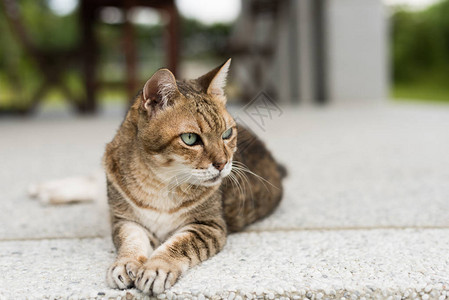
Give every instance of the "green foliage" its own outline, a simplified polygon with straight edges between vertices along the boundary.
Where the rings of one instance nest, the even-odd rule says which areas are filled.
[[[183,55],[190,58],[202,58],[209,57],[212,55],[222,56],[227,46],[227,42],[232,28],[231,24],[218,23],[210,25],[204,24],[196,20],[183,18],[181,21],[181,30]]]
[[[419,83],[409,84],[403,84],[397,83],[393,86],[392,93],[392,97],[396,99],[405,100],[411,100],[428,101],[430,100],[436,102],[448,102],[449,89],[449,85],[444,86],[442,85],[437,87],[433,84],[429,85],[425,83]]]
[[[12,107],[17,108],[22,108],[27,106],[29,101],[42,83],[42,76],[36,62],[32,60],[14,35],[9,23],[8,23],[2,6],[0,6],[0,106],[4,108]],[[73,49],[79,42],[79,31],[77,27],[77,17],[75,13],[65,16],[59,16],[52,13],[45,0],[22,0],[17,2],[21,19],[32,44],[41,49],[48,50],[60,50]]]
[[[449,95],[447,88],[449,80],[449,0],[444,0],[422,11],[410,11],[403,7],[397,7],[392,17],[392,39],[391,50],[393,70],[393,76],[395,87],[394,96],[410,98],[426,98],[430,99],[434,98],[438,95],[436,100],[442,100],[443,97],[449,102]],[[426,94],[426,91],[431,91],[436,89],[440,92]]]
[[[24,24],[33,40],[39,48],[44,49],[58,50],[65,49],[73,49],[79,42],[80,35],[79,32],[77,15],[73,13],[66,16],[60,16],[53,13],[48,6],[48,1],[44,0],[20,0],[20,9]]]
[[[14,107],[27,107],[32,97],[43,83],[43,77],[37,64],[22,47],[11,29],[1,5],[0,6],[0,109]],[[81,37],[78,10],[63,16],[55,14],[48,5],[49,0],[17,0],[21,20],[31,41],[37,48],[50,53],[60,53],[80,46]],[[125,77],[125,59],[123,51],[123,24],[109,24],[97,22],[94,29],[95,35],[98,40],[99,50],[99,68],[97,75],[99,81],[106,84],[99,92],[100,96],[105,95],[124,94],[123,84]],[[206,25],[194,20],[181,18],[180,51],[182,59],[209,59],[221,54],[231,31],[231,24],[222,24]],[[134,24],[138,57],[138,66],[139,78],[144,80],[157,69],[164,66],[166,62],[165,43],[165,33],[164,23],[150,26]],[[84,93],[80,63],[75,61],[71,63],[61,75],[63,81],[67,83],[68,89],[81,98]],[[52,100],[64,97],[58,90],[52,89],[44,96]]]

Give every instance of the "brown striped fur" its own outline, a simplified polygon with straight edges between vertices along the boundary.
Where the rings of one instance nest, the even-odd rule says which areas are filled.
[[[108,201],[110,206],[113,241],[117,249],[117,259],[107,271],[107,283],[112,287],[124,289],[134,286],[146,293],[157,294],[172,286],[184,271],[219,252],[225,244],[227,233],[241,230],[247,225],[271,213],[280,201],[282,194],[281,180],[283,175],[279,166],[260,140],[249,131],[237,125],[225,107],[226,99],[223,92],[224,81],[230,61],[195,80],[177,81],[167,69],[160,70],[153,75],[136,98],[114,138],[106,147],[104,162],[107,178]],[[197,133],[202,142],[189,147],[179,136],[183,133]],[[233,132],[229,138],[223,138],[222,134],[231,127]]]

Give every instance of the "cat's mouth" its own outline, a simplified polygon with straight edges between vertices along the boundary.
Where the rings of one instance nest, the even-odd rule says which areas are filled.
[[[231,172],[232,164],[228,163],[221,171],[217,170],[213,167],[211,166],[208,171],[203,169],[201,170],[192,170],[193,177],[192,182],[196,182],[194,184],[206,186],[212,186],[220,184],[221,180],[227,176]]]
[[[204,182],[211,183],[218,181],[221,177],[221,174],[220,173],[210,179],[209,179]]]

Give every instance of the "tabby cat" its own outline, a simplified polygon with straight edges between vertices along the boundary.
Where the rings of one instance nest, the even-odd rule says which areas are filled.
[[[112,141],[108,144],[103,158],[107,179],[107,191],[111,217],[113,242],[117,250],[117,259],[107,271],[107,283],[114,288],[126,289],[134,286],[145,293],[158,294],[171,287],[186,270],[216,254],[224,247],[228,233],[241,230],[247,225],[271,213],[279,203],[282,195],[281,181],[285,174],[284,168],[277,164],[262,142],[249,131],[237,124],[225,108],[226,100],[223,90],[230,63],[230,59],[226,63],[195,80],[178,81],[168,69],[160,69],[148,80],[134,102]]]

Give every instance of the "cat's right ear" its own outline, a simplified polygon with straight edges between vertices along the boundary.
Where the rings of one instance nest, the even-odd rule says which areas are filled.
[[[142,93],[142,103],[141,107],[145,110],[151,115],[155,113],[158,110],[163,109],[169,105],[175,97],[179,95],[179,93],[174,75],[167,69],[159,69],[145,84]]]

